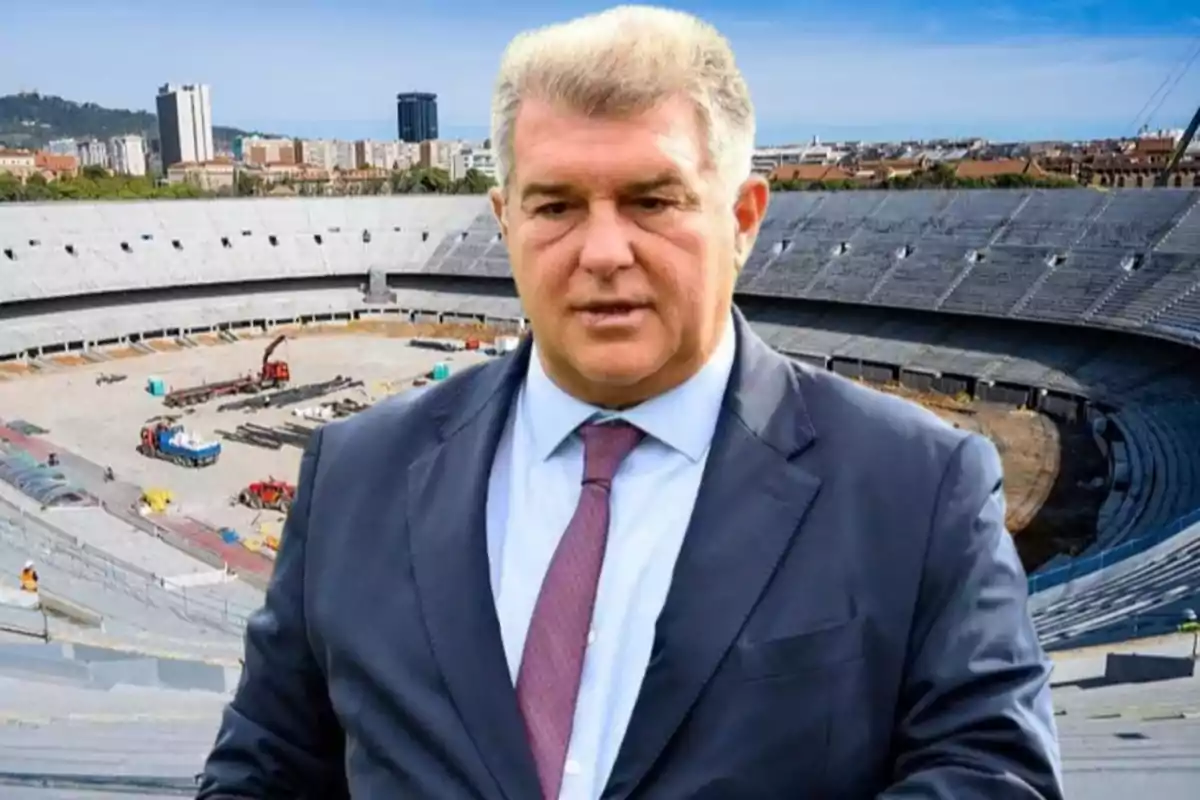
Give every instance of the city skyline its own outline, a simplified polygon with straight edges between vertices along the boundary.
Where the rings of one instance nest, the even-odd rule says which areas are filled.
[[[666,4],[697,11],[717,23],[733,42],[756,99],[760,145],[803,141],[811,138],[884,140],[968,136],[998,140],[1122,136],[1136,133],[1135,119],[1164,80],[1200,48],[1200,17],[1162,0],[1027,0],[963,9],[943,0],[930,2],[865,0],[848,9],[829,9],[823,4],[751,0],[737,4],[715,1]],[[280,14],[278,0],[265,0],[236,12],[229,0],[214,0],[202,19],[140,0],[118,0],[100,9],[76,0],[59,0],[8,11],[0,39],[0,94],[31,89],[110,107],[153,110],[157,84],[201,82],[212,86],[214,123],[299,136],[382,139],[395,137],[395,95],[413,89],[438,94],[442,138],[484,139],[493,72],[504,44],[517,30],[608,5],[567,1],[551,13],[505,8],[505,16],[474,0],[444,8],[416,2],[402,13],[380,0],[319,1],[295,15]],[[1152,128],[1182,128],[1200,103],[1200,63],[1194,63],[1149,122]],[[112,48],[104,33],[118,29],[138,42],[138,48]],[[50,47],[72,49],[71,60],[37,58]],[[55,14],[71,12],[77,21],[68,31],[50,23]],[[263,38],[255,22],[268,20],[275,35]],[[383,46],[391,38],[404,46]]]

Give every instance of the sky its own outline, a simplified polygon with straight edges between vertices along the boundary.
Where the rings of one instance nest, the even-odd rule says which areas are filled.
[[[692,11],[715,23],[730,40],[755,99],[760,145],[839,139],[885,140],[978,135],[996,141],[1134,135],[1141,120],[1156,128],[1183,128],[1200,104],[1200,4],[1185,0],[703,0],[663,4]],[[153,109],[157,87],[164,83],[208,83],[215,123],[306,137],[395,138],[395,93],[416,90],[437,92],[442,138],[486,136],[491,84],[503,47],[516,32],[610,6],[577,0],[532,3],[467,0],[208,0],[198,4],[156,0],[40,0],[5,10],[0,28],[0,95],[27,89],[111,107]],[[1165,80],[1183,74],[1160,106],[1156,95]],[[1197,56],[1188,72],[1181,70],[1192,54]]]

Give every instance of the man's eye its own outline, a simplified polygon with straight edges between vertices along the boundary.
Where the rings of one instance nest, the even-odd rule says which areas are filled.
[[[541,205],[535,209],[535,213],[541,216],[558,216],[564,214],[568,209],[567,203],[563,202],[555,202]]]
[[[654,212],[663,210],[667,208],[671,205],[671,201],[663,198],[651,197],[640,198],[635,201],[635,205],[641,210]]]

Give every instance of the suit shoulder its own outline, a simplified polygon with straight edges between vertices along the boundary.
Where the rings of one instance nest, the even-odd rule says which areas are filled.
[[[865,448],[859,452],[902,451],[906,456],[923,452],[943,464],[971,433],[952,425],[919,403],[808,365],[794,363],[803,399],[808,409],[819,439],[836,440],[840,446]]]
[[[342,452],[362,453],[378,451],[380,447],[403,448],[391,452],[409,453],[432,436],[437,422],[466,400],[480,380],[488,380],[492,371],[502,369],[500,359],[470,366],[444,380],[417,387],[383,399],[353,416],[327,423],[322,428],[321,459],[335,458]]]

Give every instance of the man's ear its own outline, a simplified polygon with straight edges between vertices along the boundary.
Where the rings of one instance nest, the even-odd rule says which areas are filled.
[[[498,187],[494,187],[489,190],[489,197],[493,212],[501,231],[502,238],[507,240],[507,225],[505,212],[506,208],[505,196],[503,190]]]
[[[736,223],[735,252],[739,271],[749,257],[766,214],[769,202],[769,185],[766,179],[758,175],[752,175],[740,186],[734,205],[734,212]]]

